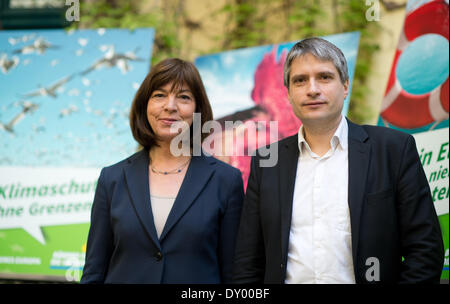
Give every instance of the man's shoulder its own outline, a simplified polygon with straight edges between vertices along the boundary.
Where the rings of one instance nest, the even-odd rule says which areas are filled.
[[[382,142],[384,143],[389,142],[400,143],[405,141],[413,135],[394,129],[382,126],[366,125],[362,125],[356,124],[350,121],[349,122],[349,137],[351,138],[355,136],[361,136],[362,133],[366,134],[368,139],[373,142]],[[361,129],[365,132],[360,133]]]
[[[294,144],[297,145],[298,143],[298,135],[297,133],[293,135],[292,135],[282,139],[283,140],[278,141],[278,145],[290,145]]]
[[[276,148],[277,149],[282,146],[290,146],[294,145],[294,146],[298,145],[298,135],[296,132],[296,134],[286,137],[280,140],[267,145],[258,149],[258,152],[262,150],[263,149],[267,150],[268,149],[272,149]]]
[[[259,167],[264,168],[271,170],[279,166],[281,162],[289,162],[298,157],[298,138],[297,134],[294,134],[268,145],[258,148],[253,158],[252,162],[259,164]]]
[[[362,125],[362,126],[369,136],[372,137],[391,138],[398,139],[410,137],[411,135],[405,132],[382,126],[364,125]]]

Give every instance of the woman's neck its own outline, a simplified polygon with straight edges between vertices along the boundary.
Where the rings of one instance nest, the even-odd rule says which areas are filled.
[[[166,166],[175,165],[185,161],[191,157],[189,156],[174,156],[170,150],[170,143],[168,144],[163,143],[159,143],[159,146],[154,146],[150,149],[149,154],[150,159],[153,164],[158,164],[158,166]]]

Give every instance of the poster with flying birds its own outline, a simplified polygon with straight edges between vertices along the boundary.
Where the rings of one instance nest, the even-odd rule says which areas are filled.
[[[113,164],[134,153],[138,147],[130,132],[128,116],[134,95],[150,69],[154,32],[152,28],[141,28],[131,31],[124,29],[54,30],[26,30],[0,31],[0,244],[0,278],[31,279],[58,281],[78,281],[83,267],[91,208],[97,181],[101,168]]]

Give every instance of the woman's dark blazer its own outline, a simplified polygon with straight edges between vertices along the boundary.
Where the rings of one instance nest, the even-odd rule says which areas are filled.
[[[186,283],[190,284],[203,283],[227,283],[231,281],[232,267],[236,236],[239,224],[244,193],[242,177],[240,171],[221,161],[204,155],[192,157],[184,179],[161,235],[158,239],[151,208],[149,185],[149,162],[148,151],[143,150],[114,165],[102,169],[98,182],[91,214],[91,224],[87,244],[86,261],[80,283]]]

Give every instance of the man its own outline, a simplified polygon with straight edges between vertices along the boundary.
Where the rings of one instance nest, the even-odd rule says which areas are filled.
[[[293,110],[303,124],[298,133],[278,142],[279,162],[275,167],[263,167],[258,164],[262,158],[258,154],[252,159],[251,170],[243,210],[234,263],[234,283],[439,283],[444,257],[442,236],[427,180],[420,162],[413,136],[383,127],[356,125],[342,116],[342,108],[349,89],[347,63],[340,49],[323,39],[311,38],[297,43],[290,51],[285,62],[284,81]]]

